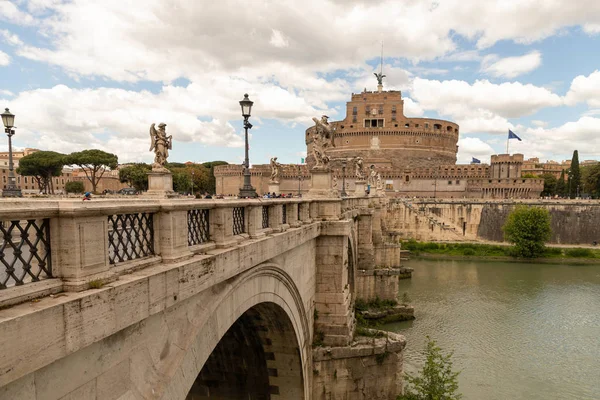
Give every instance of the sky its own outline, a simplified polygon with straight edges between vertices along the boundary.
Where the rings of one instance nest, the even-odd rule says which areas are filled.
[[[406,117],[433,117],[453,121],[460,125],[458,163],[468,163],[473,156],[488,164],[491,154],[505,153],[508,128],[521,137],[522,141],[510,140],[510,151],[545,160],[566,160],[578,149],[580,160],[600,159],[600,0],[434,0],[302,0],[219,0],[0,0],[0,108],[8,107],[16,115],[14,145],[68,153],[93,147],[117,154],[120,162],[151,162],[149,126],[163,121],[174,141],[169,160],[178,162],[222,160],[241,164],[244,154],[244,132],[239,102],[247,92],[254,105],[251,118],[250,161],[254,164],[266,163],[275,155],[281,163],[298,163],[305,154],[304,132],[314,118],[326,113],[333,120],[341,120],[351,93],[377,89],[373,72],[379,70],[381,46],[383,41],[384,90],[402,90]],[[8,146],[0,139],[0,151]]]

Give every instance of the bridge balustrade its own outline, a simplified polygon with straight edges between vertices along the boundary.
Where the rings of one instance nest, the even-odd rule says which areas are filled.
[[[198,200],[178,199],[143,199],[99,200],[88,202],[61,200],[26,200],[0,202],[0,307],[18,303],[28,299],[62,291],[79,291],[88,289],[92,285],[103,284],[118,279],[119,275],[161,263],[174,263],[214,249],[232,247],[244,241],[278,233],[316,221],[337,220],[341,217],[340,200],[281,199]],[[348,198],[341,201],[344,210],[366,206],[369,200]]]

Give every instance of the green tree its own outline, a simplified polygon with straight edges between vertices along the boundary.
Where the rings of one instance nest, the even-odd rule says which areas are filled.
[[[168,167],[173,175],[173,181],[174,191],[181,193],[203,193],[208,191],[209,185],[209,169],[200,164],[194,164],[190,163],[188,164],[181,164],[183,167],[178,166],[174,168],[171,163]],[[193,191],[192,188],[192,181],[193,183]]]
[[[84,193],[85,190],[83,182],[79,181],[70,181],[65,184],[65,189],[66,193]]]
[[[581,168],[583,190],[585,193],[594,197],[600,197],[600,164],[596,164],[594,165],[586,166]]]
[[[532,173],[527,173],[523,175],[522,174],[522,178],[531,178],[536,179],[540,178],[539,176]]]
[[[559,178],[556,185],[556,194],[562,197],[564,197],[566,194],[565,172],[565,171],[566,170],[562,170]]]
[[[558,181],[554,175],[550,174],[546,173],[548,174],[543,174],[542,177],[544,180],[544,188],[541,194],[543,196],[553,196],[556,194],[557,184]]]
[[[515,250],[515,255],[522,257],[533,258],[540,256],[545,251],[545,243],[551,238],[551,219],[549,211],[544,208],[539,207],[517,206],[509,215],[503,228],[505,239],[514,244]]]
[[[406,380],[408,384],[403,395],[398,395],[397,400],[457,400],[462,398],[462,395],[458,393],[458,378],[459,372],[453,372],[451,358],[453,353],[443,354],[441,348],[437,346],[436,342],[427,335],[426,354],[426,359],[425,364],[420,372],[419,376],[413,376],[406,373]]]
[[[144,191],[148,190],[148,172],[150,172],[152,168],[150,165],[143,163],[137,163],[125,166],[119,168],[119,178],[120,182],[127,183],[130,187],[134,187],[137,191]]]
[[[578,156],[578,150],[575,150],[572,157],[569,177],[570,177],[569,194],[569,198],[574,198],[578,195],[581,188],[581,176],[579,163]]]
[[[65,164],[65,155],[51,151],[37,151],[20,159],[19,166],[16,170],[17,173],[23,176],[32,176],[36,181],[40,190],[44,191],[46,193],[54,193],[53,183],[51,178],[62,175],[62,170]]]
[[[87,178],[92,183],[92,191],[96,193],[97,184],[107,170],[117,168],[118,162],[118,157],[114,154],[105,152],[101,150],[93,149],[79,152],[75,152],[66,157],[66,164],[75,165],[79,166],[84,172]]]

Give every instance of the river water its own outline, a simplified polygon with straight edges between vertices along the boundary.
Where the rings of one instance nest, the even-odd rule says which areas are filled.
[[[427,334],[435,339],[443,350],[454,350],[454,369],[462,371],[459,377],[459,388],[464,400],[545,400],[552,399],[569,400],[600,399],[600,266],[581,266],[490,262],[411,260],[403,265],[414,268],[413,278],[400,282],[400,295],[407,291],[415,308],[416,320],[385,325],[384,329],[404,334],[408,343],[405,353],[405,370],[414,373],[421,367],[424,359],[423,352]]]

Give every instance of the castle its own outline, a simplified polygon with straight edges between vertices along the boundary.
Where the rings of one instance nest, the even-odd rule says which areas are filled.
[[[349,160],[346,168],[340,160],[363,157],[365,169],[373,165],[384,181],[386,195],[392,197],[415,196],[419,197],[468,198],[538,198],[543,188],[543,179],[522,178],[522,169],[524,158],[522,154],[501,154],[491,156],[491,164],[456,164],[458,148],[459,126],[451,121],[426,118],[412,118],[404,116],[404,102],[400,91],[383,91],[381,83],[376,91],[366,91],[351,96],[351,100],[347,103],[345,119],[330,123],[334,130],[333,146],[326,151],[332,162],[333,174],[339,183],[337,188],[341,191],[343,181],[348,193],[354,192],[355,178],[354,171]],[[285,193],[305,193],[309,190],[310,169],[315,163],[311,151],[314,126],[306,130],[307,159],[305,165],[284,165],[280,174],[280,192]],[[242,184],[242,165],[226,165],[215,167],[217,194],[237,193]],[[251,170],[252,184],[259,194],[269,192],[268,186],[271,169],[269,165],[255,165]]]

